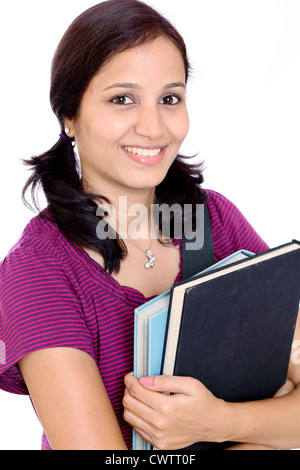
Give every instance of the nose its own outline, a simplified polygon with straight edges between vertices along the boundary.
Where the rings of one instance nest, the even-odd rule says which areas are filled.
[[[162,117],[160,111],[156,105],[144,105],[139,109],[137,119],[135,125],[135,132],[139,135],[148,138],[152,140],[158,140],[164,135],[165,131],[165,125]]]

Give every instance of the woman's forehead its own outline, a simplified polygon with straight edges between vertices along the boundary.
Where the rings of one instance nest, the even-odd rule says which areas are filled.
[[[106,87],[114,87],[114,84],[123,83],[132,84],[128,87],[137,88],[140,86],[138,79],[146,78],[155,75],[164,79],[171,78],[165,83],[181,82],[185,83],[185,68],[184,61],[180,52],[176,46],[169,40],[164,38],[159,38],[149,43],[140,45],[116,54],[105,63],[98,71],[94,78],[97,78],[103,82],[111,82]]]

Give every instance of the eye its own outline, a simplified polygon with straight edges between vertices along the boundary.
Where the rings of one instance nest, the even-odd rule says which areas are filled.
[[[181,98],[180,96],[173,94],[172,94],[164,96],[160,101],[160,104],[169,105],[175,105],[180,103],[182,99]]]
[[[126,105],[133,104],[134,102],[132,98],[126,95],[119,95],[110,100],[113,103],[119,105]]]

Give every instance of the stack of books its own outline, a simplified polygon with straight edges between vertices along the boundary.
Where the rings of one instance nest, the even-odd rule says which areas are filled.
[[[216,396],[230,402],[240,402],[270,398],[285,383],[298,313],[300,294],[300,242],[295,241],[256,255],[245,250],[241,250],[191,278],[176,284],[170,290],[139,307],[135,312],[134,354],[134,373],[137,378],[162,374],[193,377],[199,380]],[[133,450],[151,450],[151,445],[133,431]],[[226,447],[228,443],[221,444],[199,442],[188,449],[212,449]]]

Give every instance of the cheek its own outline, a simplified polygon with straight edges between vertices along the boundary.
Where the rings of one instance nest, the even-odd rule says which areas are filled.
[[[116,141],[128,130],[129,124],[129,119],[124,116],[120,116],[116,113],[105,109],[105,111],[92,109],[84,115],[84,119],[81,117],[78,121],[76,127],[76,133],[79,139],[89,140],[89,143],[102,141],[102,143]]]
[[[186,112],[182,114],[181,118],[174,122],[173,129],[173,134],[179,145],[183,142],[186,137],[188,133],[190,128],[190,124],[189,117],[187,112]]]
[[[129,119],[127,119],[113,115],[106,114],[102,116],[98,116],[92,121],[90,129],[95,138],[98,142],[102,142],[103,145],[117,143],[128,131],[130,127]]]

